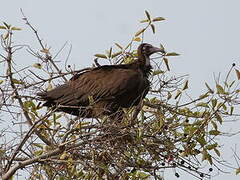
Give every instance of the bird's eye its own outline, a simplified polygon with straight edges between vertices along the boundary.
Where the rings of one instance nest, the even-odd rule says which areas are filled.
[[[150,45],[145,45],[146,46],[143,46],[142,50],[144,50],[142,51],[146,53],[152,46]]]

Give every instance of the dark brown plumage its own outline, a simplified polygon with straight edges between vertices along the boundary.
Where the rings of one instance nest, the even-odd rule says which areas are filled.
[[[98,67],[92,69],[75,75],[66,83],[50,91],[37,94],[45,101],[44,106],[51,107],[56,107],[57,111],[61,111],[81,117],[94,118],[104,115],[110,115],[115,113],[122,108],[128,108],[139,104],[140,100],[145,97],[149,90],[150,84],[148,77],[151,71],[151,68],[149,56],[154,53],[163,51],[160,49],[146,43],[142,43],[138,48],[138,59],[131,64],[113,65],[106,65]]]

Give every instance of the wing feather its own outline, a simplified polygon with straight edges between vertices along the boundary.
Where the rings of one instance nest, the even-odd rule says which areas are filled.
[[[47,106],[51,106],[55,104],[59,104],[69,106],[87,106],[89,103],[89,96],[92,96],[94,100],[105,100],[117,98],[122,97],[121,95],[137,93],[142,82],[142,73],[135,69],[119,68],[98,68],[98,69],[78,74],[68,82],[48,92],[38,94],[44,99],[48,101],[44,104]]]
[[[75,93],[76,98],[81,102],[82,101],[86,101],[90,95],[91,96],[96,100],[96,99],[113,98],[121,95],[122,94],[135,89],[137,90],[139,85],[140,77],[139,73],[138,72],[131,69],[119,69],[103,70],[99,69],[99,70],[88,72],[83,74],[79,76],[79,78],[70,83],[70,87],[71,86],[76,90]]]

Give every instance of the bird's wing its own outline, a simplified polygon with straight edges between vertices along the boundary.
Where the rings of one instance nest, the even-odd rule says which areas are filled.
[[[55,102],[53,103],[71,106],[81,105],[85,106],[89,104],[89,97],[91,97],[95,100],[104,99],[109,99],[114,98],[123,94],[134,91],[137,91],[139,87],[139,83],[141,83],[142,74],[137,71],[138,70],[119,68],[108,68],[102,69],[101,68],[94,70],[90,71],[80,74],[77,78],[73,78],[73,80],[71,80],[66,84],[62,85],[47,93],[46,97]]]
[[[141,74],[138,72],[134,70],[130,69],[100,69],[98,70],[82,74],[78,79],[73,82],[72,81],[73,86],[76,90],[75,97],[81,101],[83,101],[88,100],[89,96],[92,96],[95,100],[98,99],[109,99],[114,98],[129,91],[129,92],[135,90],[137,91],[139,84],[141,80]]]

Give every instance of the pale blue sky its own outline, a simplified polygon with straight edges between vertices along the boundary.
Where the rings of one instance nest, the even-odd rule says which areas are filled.
[[[217,73],[219,72],[226,73],[234,61],[239,68],[240,62],[239,52],[240,32],[240,0],[203,0],[199,1],[193,0],[144,0],[125,0],[115,1],[111,0],[67,1],[53,0],[49,1],[45,0],[38,1],[28,0],[14,0],[0,2],[1,7],[0,12],[1,12],[0,21],[4,21],[16,26],[20,27],[24,30],[17,33],[16,39],[16,43],[29,44],[36,48],[38,47],[33,34],[25,25],[20,12],[20,7],[33,25],[38,29],[41,36],[47,44],[52,47],[53,52],[57,52],[67,40],[73,47],[69,63],[74,63],[79,69],[91,65],[94,54],[103,52],[115,43],[126,44],[139,27],[139,20],[144,19],[144,10],[148,10],[153,16],[161,16],[168,19],[157,26],[157,34],[154,36],[149,33],[145,35],[145,41],[157,45],[161,42],[171,51],[175,51],[181,54],[181,57],[172,58],[170,62],[173,71],[179,74],[189,74],[190,78],[191,94],[198,95],[205,87],[203,82],[213,83],[213,72]],[[238,179],[234,174],[226,175],[222,174],[212,179],[223,180],[227,178],[233,180]],[[33,57],[28,56],[19,58],[19,63],[35,63]],[[169,177],[171,180],[175,179],[174,175]],[[189,175],[188,180],[193,179]]]

